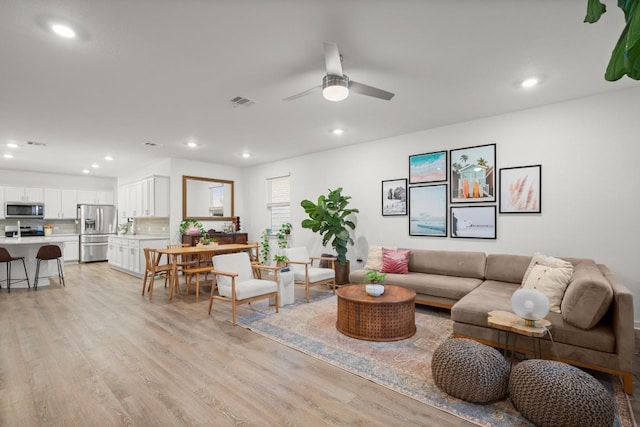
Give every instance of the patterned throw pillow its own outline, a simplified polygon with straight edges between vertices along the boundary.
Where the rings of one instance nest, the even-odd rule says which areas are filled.
[[[373,270],[378,271],[382,268],[382,259],[383,255],[382,251],[383,247],[381,246],[371,246],[369,250],[367,261],[363,269],[369,270]],[[394,250],[398,248],[394,247],[385,247],[388,249],[392,249]]]
[[[383,248],[382,253],[383,251],[382,267],[380,271],[381,273],[385,273],[408,274],[408,264],[409,260],[410,252],[409,250],[394,250]]]

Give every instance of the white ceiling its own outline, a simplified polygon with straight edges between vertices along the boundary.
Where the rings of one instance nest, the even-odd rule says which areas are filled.
[[[625,24],[622,12],[609,0],[609,10],[597,24],[583,24],[587,0],[417,0],[413,1],[227,0],[3,0],[0,4],[0,154],[12,151],[13,159],[0,158],[0,168],[78,174],[96,161],[101,167],[90,172],[99,176],[116,176],[155,159],[171,157],[245,166],[402,134],[640,85],[627,77],[617,82],[606,82],[603,76],[612,50]],[[319,92],[287,103],[281,99],[320,84],[324,73],[323,40],[339,43],[345,73],[354,80],[396,93],[390,102],[354,94],[341,103],[325,101]],[[53,19],[69,23],[79,28],[80,38],[68,41],[53,35],[46,27]],[[517,87],[517,83],[532,74],[542,78],[542,84],[529,91]],[[228,101],[237,95],[256,101],[251,107],[235,107]],[[338,138],[328,131],[342,126],[347,132]],[[202,146],[192,151],[184,145],[192,139]],[[20,147],[10,150],[4,145],[15,140]],[[108,153],[115,159],[107,164],[102,158]],[[27,140],[47,144],[36,147],[27,144]],[[242,159],[241,152],[251,152],[252,158]],[[149,142],[162,145],[154,148],[144,146]]]

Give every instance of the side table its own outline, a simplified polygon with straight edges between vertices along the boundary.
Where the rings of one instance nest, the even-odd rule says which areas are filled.
[[[283,272],[281,270],[278,274],[278,286],[279,308],[289,304],[293,304],[295,301],[294,273],[291,271],[287,271]],[[270,304],[273,305],[275,304],[275,298],[271,297],[270,300]]]
[[[505,331],[505,356],[508,351],[509,345],[509,334],[513,333],[525,336],[530,336],[532,339],[532,344],[535,358],[541,358],[541,354],[540,339],[546,335],[551,327],[551,322],[545,319],[537,320],[535,326],[526,326],[523,319],[515,314],[510,312],[500,310],[488,312],[487,325],[498,330],[498,347],[501,343],[500,335],[501,331]],[[515,338],[514,336],[513,353],[515,353]]]

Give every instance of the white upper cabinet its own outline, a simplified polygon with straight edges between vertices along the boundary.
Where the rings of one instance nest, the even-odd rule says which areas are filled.
[[[107,191],[80,190],[77,191],[77,204],[103,204],[110,205],[114,203],[114,199],[113,192]]]
[[[77,206],[77,190],[45,188],[44,193],[45,219],[72,219],[76,218],[77,214],[76,210]]]
[[[118,204],[119,214],[121,218],[141,217],[168,217],[170,208],[169,193],[169,186],[170,178],[165,176],[152,176],[132,183],[124,184],[119,187],[118,198]]]
[[[6,187],[6,194],[5,192],[7,202],[44,202],[44,192],[43,188],[33,187]]]

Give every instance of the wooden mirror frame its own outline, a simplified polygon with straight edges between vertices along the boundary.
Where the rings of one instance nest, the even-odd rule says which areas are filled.
[[[182,212],[183,219],[188,218],[192,218],[205,221],[231,221],[235,215],[234,214],[234,201],[235,193],[233,180],[227,180],[212,178],[189,176],[183,175],[182,186],[182,203],[183,207]],[[187,184],[189,180],[194,181],[200,181],[217,183],[228,184],[231,186],[230,215],[221,217],[215,216],[191,216],[187,215]]]

